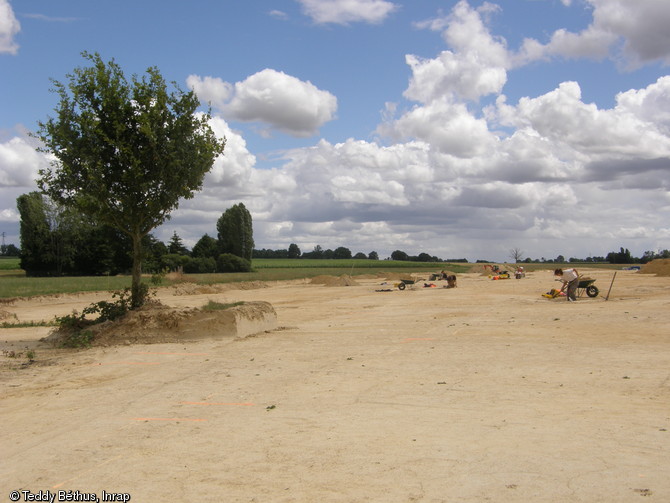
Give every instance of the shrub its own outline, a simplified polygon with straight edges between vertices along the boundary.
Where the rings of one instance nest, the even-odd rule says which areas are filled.
[[[94,334],[89,330],[81,330],[73,333],[64,338],[61,344],[61,347],[68,348],[85,348],[90,346],[94,338]]]
[[[216,272],[217,265],[215,259],[210,257],[198,257],[196,258],[191,258],[186,262],[184,263],[183,268],[184,273],[191,274],[201,274],[212,273]]]
[[[169,271],[177,271],[184,267],[186,263],[191,259],[185,255],[171,254],[167,254],[162,256],[160,260],[161,264],[161,269],[166,269]]]
[[[75,311],[71,314],[56,318],[59,331],[65,334],[61,347],[78,348],[90,346],[95,336],[93,332],[86,329],[92,325],[120,318],[133,309],[133,300],[130,287],[121,291],[113,292],[112,297],[118,299],[114,301],[99,301],[84,308],[81,313]],[[151,296],[155,295],[155,291],[149,291],[148,285],[140,283],[137,298],[142,306]],[[87,318],[87,315],[97,315],[95,319]]]
[[[219,256],[216,263],[217,268],[217,272],[223,273],[230,272],[249,272],[252,270],[250,261],[229,253],[224,253]]]

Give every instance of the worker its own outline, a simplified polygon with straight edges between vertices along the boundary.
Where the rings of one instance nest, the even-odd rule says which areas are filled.
[[[554,275],[558,277],[557,279],[563,283],[561,290],[562,293],[567,287],[567,293],[566,291],[568,301],[576,301],[576,295],[577,289],[579,282],[579,275],[576,269],[572,268],[563,270],[564,269],[559,268],[554,271]]]

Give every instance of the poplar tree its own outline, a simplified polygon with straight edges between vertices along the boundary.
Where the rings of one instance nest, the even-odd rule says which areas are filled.
[[[219,249],[219,253],[229,253],[245,259],[251,262],[254,245],[252,219],[251,215],[242,202],[226,210],[218,220],[217,225]]]

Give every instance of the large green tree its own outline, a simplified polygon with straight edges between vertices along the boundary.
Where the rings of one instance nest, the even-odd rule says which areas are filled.
[[[118,64],[113,60],[105,63],[99,55],[83,52],[83,56],[92,65],[75,69],[67,78],[67,84],[53,80],[53,91],[60,96],[55,115],[40,123],[36,136],[45,144],[41,150],[53,154],[52,168],[40,170],[39,187],[55,201],[74,208],[97,221],[112,226],[129,236],[132,241],[132,307],[138,307],[143,299],[141,280],[142,238],[169,218],[170,212],[177,208],[181,198],[188,199],[201,189],[205,174],[210,170],[215,158],[224,151],[225,141],[217,139],[208,124],[211,115],[195,113],[200,103],[193,92],[184,92],[174,84],[175,90],[170,90],[158,69],[150,66],[142,77],[134,75],[129,82]]]
[[[217,225],[219,248],[220,253],[228,253],[245,259],[251,262],[254,245],[252,219],[251,215],[242,202],[226,210],[218,220]]]

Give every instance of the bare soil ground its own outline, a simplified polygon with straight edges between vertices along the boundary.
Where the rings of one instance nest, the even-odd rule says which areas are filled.
[[[402,292],[381,278],[358,278],[354,281],[313,283],[302,281],[247,285],[242,289],[211,287],[205,293],[192,285],[159,290],[161,303],[178,309],[199,307],[211,300],[222,302],[269,302],[276,312],[276,328],[248,337],[225,335],[217,328],[203,328],[199,340],[148,344],[126,337],[84,350],[60,350],[40,341],[51,329],[45,327],[0,329],[0,423],[0,501],[9,501],[10,491],[73,495],[93,493],[102,501],[102,492],[128,493],[134,502],[487,502],[670,502],[670,278],[619,270],[609,298],[605,300],[614,271],[580,270],[596,280],[601,297],[580,297],[576,303],[540,296],[557,285],[550,270],[528,273],[526,278],[494,281],[480,274],[458,275],[458,288],[424,287],[424,280]],[[1,315],[9,320],[49,320],[108,297],[106,293],[18,300],[0,305]]]

